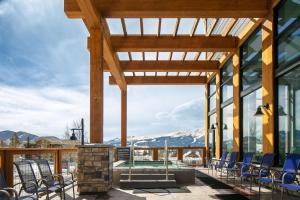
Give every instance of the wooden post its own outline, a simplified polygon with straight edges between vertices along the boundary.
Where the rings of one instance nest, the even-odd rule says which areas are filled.
[[[233,64],[233,151],[240,152],[240,54],[239,49],[235,49],[237,50],[234,52],[232,60]]]
[[[219,70],[216,74],[216,124],[215,138],[216,146],[216,158],[219,159],[221,155],[222,150],[221,149],[221,118],[220,113],[221,115],[220,106],[220,101],[221,103],[220,97],[221,99],[220,94],[221,90],[220,89],[220,83],[221,81],[220,72]]]
[[[61,174],[62,172],[62,154],[61,150],[56,150],[55,154],[54,152],[55,160],[55,167],[54,169],[56,174]]]
[[[103,143],[103,37],[102,32],[100,28],[91,28],[90,33],[90,40],[89,44],[90,52],[90,143]]]
[[[12,187],[14,185],[13,174],[13,153],[12,153],[9,151],[5,151],[5,155],[4,157],[5,161],[4,166],[4,172],[6,180],[8,187]]]
[[[181,147],[177,149],[177,160],[183,161],[183,148]]]
[[[263,153],[274,153],[274,75],[273,58],[274,60],[273,53],[273,14],[271,10],[270,14],[262,24],[262,100],[264,105],[269,103],[269,108],[263,110],[264,114],[262,117],[263,129]]]
[[[121,90],[121,145],[122,147],[126,147],[127,145],[127,90]]]
[[[208,141],[209,137],[208,128],[208,84],[205,84],[205,91],[204,108],[204,126],[205,142],[205,150],[206,154],[205,155],[207,160],[209,159],[208,156],[209,152],[208,148],[209,150],[209,145]]]
[[[158,159],[158,148],[153,148],[152,151],[153,149],[152,159],[153,161],[157,161]]]

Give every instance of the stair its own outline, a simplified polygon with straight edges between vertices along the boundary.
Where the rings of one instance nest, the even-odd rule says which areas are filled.
[[[168,180],[166,180],[166,175],[164,174],[132,174],[131,176],[131,180],[128,180],[129,174],[121,174],[120,177],[120,188],[123,189],[157,189],[174,188],[178,187],[176,183],[175,176],[174,174],[169,174]]]

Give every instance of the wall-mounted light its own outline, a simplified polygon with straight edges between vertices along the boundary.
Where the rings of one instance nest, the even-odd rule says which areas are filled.
[[[262,116],[263,114],[262,109],[264,109],[268,110],[269,109],[269,105],[267,102],[266,104],[258,106],[256,111],[254,115],[255,116]]]
[[[287,116],[287,114],[284,110],[283,106],[279,106],[278,111],[278,115],[281,116]]]
[[[210,130],[211,129],[212,130],[216,130],[216,128],[218,125],[218,123],[215,123],[211,124]]]
[[[228,130],[228,128],[227,124],[224,124],[223,129],[224,130]]]

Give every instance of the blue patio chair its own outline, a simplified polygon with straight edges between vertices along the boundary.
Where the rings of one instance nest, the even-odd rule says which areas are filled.
[[[226,163],[225,164],[224,169],[226,170],[226,174],[227,180],[228,182],[229,173],[232,173],[235,168],[238,155],[238,152],[232,152],[230,155],[229,160],[224,162]],[[221,170],[221,176],[222,174],[222,168]]]
[[[296,184],[280,184],[281,189],[282,187],[281,194],[281,200],[283,200],[283,196],[284,190],[292,191],[297,192],[299,192],[300,190],[300,185]]]
[[[291,153],[293,154],[286,154],[285,162],[281,171],[273,169],[272,170],[272,177],[261,177],[257,178],[257,179],[259,183],[259,192],[260,194],[260,189],[262,184],[272,184],[272,193],[273,195],[274,187],[275,185],[279,185],[281,184],[284,186],[289,186],[286,184],[292,184],[296,179],[297,171],[299,167],[300,159],[300,154],[295,154]]]
[[[250,178],[250,190],[251,192],[252,188],[253,179],[259,177],[257,178],[261,178],[266,177],[270,175],[270,170],[273,164],[273,162],[275,154],[273,153],[267,153],[263,155],[259,168],[254,165],[250,165],[249,170],[246,170],[242,172],[240,177],[241,179],[241,187],[243,184],[243,179],[246,178]]]
[[[212,163],[211,161],[209,168],[213,169],[212,170],[212,176],[213,174],[213,170],[216,170],[216,174],[217,176],[217,171],[218,169],[222,169],[225,163],[227,155],[227,152],[223,152],[221,157],[220,160],[217,160],[216,163]]]
[[[36,195],[25,195],[21,196],[17,194],[19,193],[12,187],[8,187],[6,180],[3,173],[2,169],[0,169],[0,199],[3,200],[38,200],[38,196]],[[20,184],[18,183],[13,186]]]

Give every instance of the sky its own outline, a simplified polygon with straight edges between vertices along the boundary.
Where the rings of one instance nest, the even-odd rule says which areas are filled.
[[[63,0],[0,0],[0,130],[26,131],[41,136],[52,136],[62,137],[67,126],[72,127],[72,122],[83,117],[88,126],[89,122],[89,54],[86,46],[88,33],[81,20],[68,19],[65,15],[63,9]],[[128,86],[128,136],[159,135],[181,130],[192,130],[198,128],[203,128],[203,108],[204,86]],[[108,85],[108,78],[109,74],[105,74],[104,87],[104,140],[120,137],[120,123],[121,119],[120,112],[120,91],[118,87]]]

